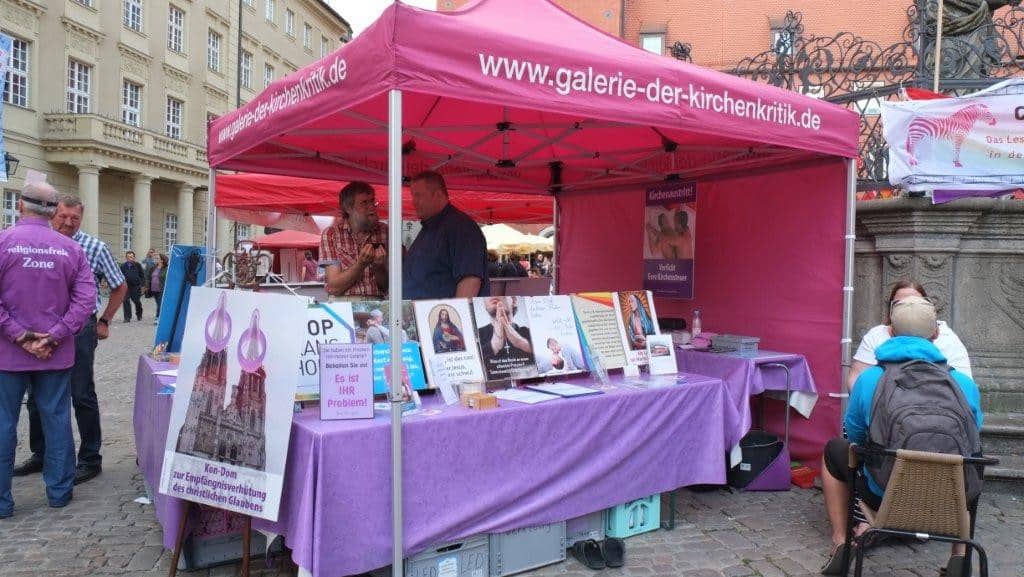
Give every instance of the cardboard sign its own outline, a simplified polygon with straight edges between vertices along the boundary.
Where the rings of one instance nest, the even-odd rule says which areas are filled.
[[[372,346],[364,344],[329,343],[320,345],[319,354],[320,402],[321,420],[358,419],[373,418],[373,369]]]
[[[415,342],[404,342],[402,346],[402,361],[409,377],[410,385],[413,390],[423,390],[427,388],[423,363],[421,358],[419,344]],[[388,391],[389,385],[385,371],[385,367],[391,363],[391,350],[389,344],[373,344],[373,366],[374,394],[383,394]]]
[[[336,343],[355,343],[355,335],[352,305],[346,302],[313,304],[308,308],[302,333],[302,350],[299,360],[299,376],[296,400],[301,401],[317,400],[319,394],[320,380],[318,373],[319,363],[318,352],[321,345]]]

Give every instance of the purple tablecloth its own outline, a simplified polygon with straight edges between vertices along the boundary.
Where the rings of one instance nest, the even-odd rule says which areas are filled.
[[[680,371],[710,376],[721,379],[725,384],[728,399],[726,421],[740,423],[736,436],[727,440],[727,446],[734,447],[751,427],[750,396],[770,391],[786,391],[786,373],[783,369],[763,367],[769,363],[782,363],[790,369],[790,390],[803,396],[789,399],[790,404],[808,418],[817,396],[815,384],[806,360],[802,355],[769,351],[761,351],[755,356],[750,357],[727,353],[715,353],[677,348],[677,365]]]
[[[593,512],[625,501],[694,484],[724,482],[726,442],[739,434],[740,422],[729,416],[727,395],[720,379],[688,374],[685,384],[639,390],[623,385],[623,377],[612,377],[617,387],[589,397],[556,400],[535,405],[504,402],[498,409],[480,412],[428,402],[426,414],[405,416],[403,428],[405,554],[415,553],[436,542],[558,521]],[[386,413],[364,421],[321,421],[315,407],[294,416],[279,522],[254,521],[255,528],[284,535],[296,563],[318,577],[360,573],[391,563],[390,424]],[[137,381],[136,430],[153,428],[138,437],[139,461],[149,483],[157,486],[171,398],[155,396],[154,364],[144,358]],[[159,495],[156,512],[165,532],[165,546],[173,547],[174,529],[181,513],[180,502]]]

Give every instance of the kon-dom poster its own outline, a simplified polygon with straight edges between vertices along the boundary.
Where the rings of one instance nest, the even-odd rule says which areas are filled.
[[[294,320],[306,318],[306,302],[289,295],[274,295],[196,287],[191,292],[176,390],[169,424],[160,485],[161,493],[269,520],[277,519],[297,383],[295,363],[302,351],[301,328]]]
[[[694,251],[697,181],[679,181],[648,188],[645,192],[644,236],[644,288],[660,296],[691,299],[693,294]]]

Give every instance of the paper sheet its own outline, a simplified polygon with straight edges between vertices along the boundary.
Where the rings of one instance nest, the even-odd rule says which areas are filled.
[[[520,389],[508,389],[494,392],[494,396],[502,400],[511,401],[528,404],[532,404],[559,399],[560,397],[544,393]]]
[[[547,383],[536,385],[529,385],[527,389],[555,395],[562,397],[573,397],[600,394],[601,391],[586,387],[565,383]]]
[[[168,369],[157,371],[153,373],[155,376],[159,376],[178,377],[178,368],[173,369]]]

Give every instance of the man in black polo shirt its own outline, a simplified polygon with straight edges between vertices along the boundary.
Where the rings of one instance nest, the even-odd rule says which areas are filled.
[[[404,257],[403,278],[403,297],[409,299],[463,298],[490,295],[487,265],[486,241],[478,225],[468,216],[449,203],[446,185],[442,175],[433,171],[424,171],[414,177],[410,185],[414,208],[421,220],[422,229]]]

